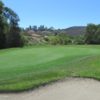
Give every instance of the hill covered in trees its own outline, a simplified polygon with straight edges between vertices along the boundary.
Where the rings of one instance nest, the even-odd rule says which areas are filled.
[[[40,35],[39,38],[41,37],[42,42],[45,41],[45,43],[53,44],[54,45],[59,44],[63,45],[62,44],[64,45],[69,44],[100,44],[100,33],[99,31],[100,27],[99,27],[100,25],[90,24],[86,25],[88,26],[75,26],[63,29],[56,29],[53,27],[49,27],[49,28],[43,25],[40,25],[39,27],[35,25],[36,26],[30,26],[24,30],[24,34],[25,32],[29,37],[33,38],[31,37],[34,37],[34,34],[39,35]],[[31,42],[32,44],[33,39]]]
[[[28,44],[33,44],[38,43],[42,44],[40,43],[59,44],[74,44],[72,43],[77,44],[83,44],[84,40],[83,38],[86,33],[86,27],[84,26],[75,26],[63,29],[56,29],[53,27],[47,27],[43,25],[38,26],[34,25],[35,26],[30,26],[23,31],[25,38],[26,36],[26,42],[27,40]]]

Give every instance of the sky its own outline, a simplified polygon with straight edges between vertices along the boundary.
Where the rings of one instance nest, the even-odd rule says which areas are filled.
[[[29,26],[30,25],[35,25],[39,26],[40,25],[44,25],[48,27],[50,27],[52,26],[56,28],[65,28],[73,26],[84,26],[90,23],[100,24],[100,0],[3,0],[4,4],[7,6],[11,8],[19,15],[20,19],[19,25],[24,28]]]

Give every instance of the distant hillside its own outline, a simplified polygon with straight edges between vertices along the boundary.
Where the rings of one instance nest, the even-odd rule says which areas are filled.
[[[70,34],[68,35],[76,36],[81,34],[85,34],[86,32],[86,27],[84,26],[72,26],[74,27],[65,28],[67,29],[62,29],[52,30],[46,29],[43,31],[37,30],[37,32],[36,32],[33,30],[29,30],[26,32],[30,35],[35,34],[37,34],[41,36],[42,34],[42,36],[47,35],[52,35],[56,33],[59,33],[57,34],[61,33]]]
[[[73,26],[75,27],[71,27],[63,30],[68,34],[73,35],[78,35],[87,33],[86,32],[86,27],[84,26]]]
[[[46,37],[51,36],[56,36],[58,34],[64,34],[68,35],[72,37],[78,36],[83,34],[83,36],[86,32],[86,27],[80,26],[76,26],[72,27],[64,29],[55,29],[57,30],[53,29],[55,30],[46,29],[42,31],[39,30],[35,31],[31,29],[32,30],[26,30],[24,36],[25,34],[25,38],[26,40],[28,45],[37,44],[38,43],[39,44],[47,42],[45,40],[45,38],[48,42],[48,38]]]

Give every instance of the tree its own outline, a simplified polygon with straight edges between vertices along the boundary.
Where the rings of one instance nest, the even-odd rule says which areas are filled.
[[[96,41],[95,34],[98,28],[97,25],[93,24],[88,24],[86,29],[85,42],[89,44],[95,44],[95,39]]]
[[[95,31],[94,42],[96,44],[100,44],[100,25],[98,25],[98,28],[96,32]]]
[[[45,31],[45,29],[46,29],[44,25],[40,25],[40,27],[38,27],[38,31]]]
[[[13,26],[10,28],[10,31],[7,36],[7,43],[8,47],[22,47],[23,45],[23,41],[20,34],[20,30],[19,27]]]
[[[54,27],[50,27],[49,29],[48,27],[48,31],[52,32],[56,29]]]
[[[0,1],[0,49],[6,48],[5,47],[6,41],[6,37],[4,31],[5,33],[5,25],[3,13],[4,8],[4,4]]]
[[[92,24],[88,24],[87,28],[86,29],[85,42],[89,44],[100,44],[100,24],[98,25]]]
[[[34,28],[32,28],[34,32],[37,32],[38,28],[35,24],[33,27]]]
[[[7,7],[5,7],[5,15],[9,20],[10,21],[9,25],[10,29],[9,33],[7,35],[7,46],[10,47],[18,47],[23,46],[22,38],[21,37],[20,32],[20,28],[18,26],[19,18],[17,14],[11,9]]]
[[[19,18],[17,14],[11,9],[7,7],[6,8],[2,1],[0,1],[0,49],[2,49],[6,47],[17,47],[22,46],[22,39],[20,33],[20,28],[18,26]],[[9,23],[8,21],[9,19]]]

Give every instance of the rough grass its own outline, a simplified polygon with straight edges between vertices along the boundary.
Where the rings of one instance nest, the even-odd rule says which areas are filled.
[[[95,78],[99,80],[100,78],[100,46],[89,46],[85,45],[87,46],[44,46],[46,47],[41,46],[24,48],[11,49],[1,50],[0,53],[0,92],[17,92],[26,90],[38,87],[38,86],[46,84],[52,81],[53,81],[67,77],[86,77]]]

